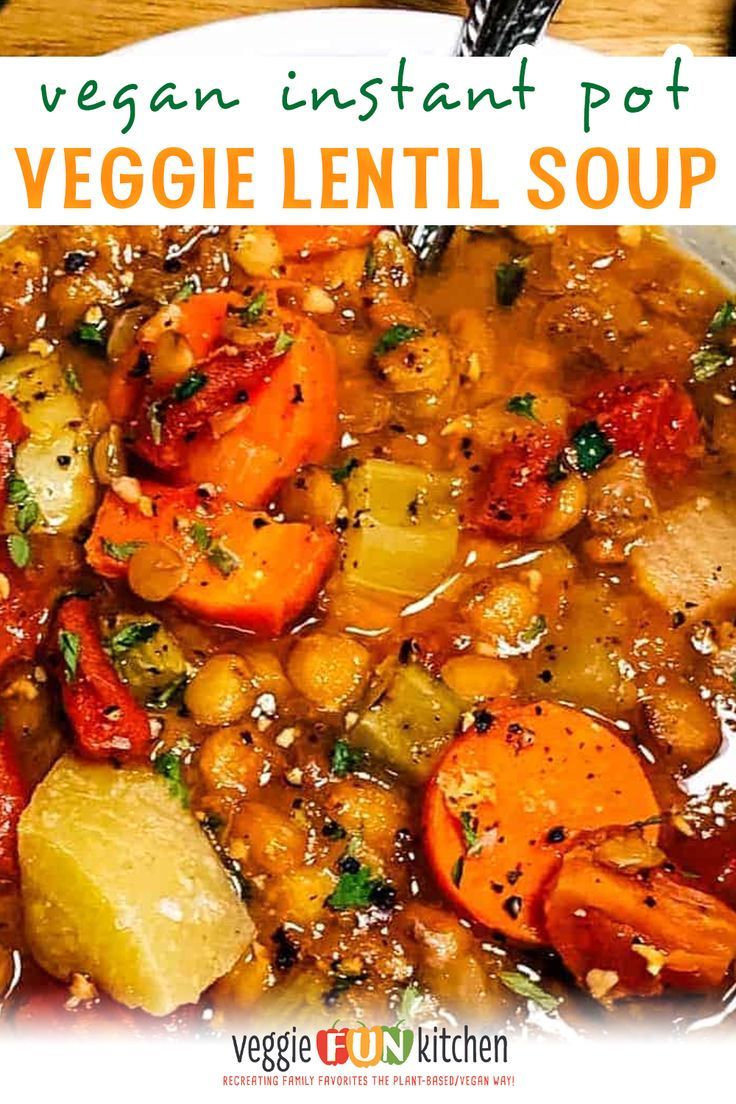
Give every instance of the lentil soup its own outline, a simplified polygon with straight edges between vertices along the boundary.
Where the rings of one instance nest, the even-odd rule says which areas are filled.
[[[4,535],[0,552],[0,1014],[18,1028],[46,1019],[72,1029],[103,1022],[125,1029],[252,1016],[288,1019],[474,1016],[521,1022],[532,1007],[582,1025],[592,1013],[608,1025],[652,1012],[681,1025],[719,1009],[736,955],[736,830],[729,745],[736,673],[736,367],[736,306],[708,272],[649,227],[458,231],[439,272],[421,274],[392,230],[373,228],[98,228],[17,229],[0,244],[0,470]]]

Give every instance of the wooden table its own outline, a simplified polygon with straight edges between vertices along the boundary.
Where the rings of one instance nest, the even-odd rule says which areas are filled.
[[[0,48],[5,55],[94,55],[139,39],[187,26],[247,13],[330,5],[328,0],[196,0],[193,4],[184,0],[6,0],[0,0]],[[658,53],[675,42],[689,45],[696,54],[716,54],[725,52],[732,0],[565,0],[552,29],[555,34],[607,52],[632,55]],[[373,5],[412,7],[462,13],[462,0],[372,0]],[[341,6],[364,6],[354,0],[336,0]]]

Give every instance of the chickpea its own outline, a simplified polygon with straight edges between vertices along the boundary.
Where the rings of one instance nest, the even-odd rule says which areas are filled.
[[[388,381],[395,391],[401,394],[423,391],[439,392],[449,383],[452,372],[452,365],[449,342],[445,336],[440,334],[420,334],[376,357],[376,367],[381,377]]]
[[[336,881],[335,877],[329,870],[312,867],[302,867],[275,880],[269,900],[280,920],[302,925],[308,925],[324,917],[324,902],[334,888]]]
[[[331,786],[327,798],[327,808],[330,816],[352,837],[359,837],[368,848],[377,852],[379,856],[384,856],[391,851],[397,832],[406,826],[409,819],[409,812],[405,799],[400,795],[369,780],[351,777]]]
[[[117,478],[127,475],[127,467],[121,426],[112,423],[98,438],[94,446],[92,457],[94,473],[99,483],[103,485],[109,485]]]
[[[538,610],[537,599],[528,586],[516,581],[509,581],[484,587],[470,599],[466,606],[466,617],[477,634],[484,638],[495,638],[502,637],[509,640],[514,640],[528,627]]]
[[[212,733],[202,746],[199,756],[198,765],[206,785],[212,791],[224,790],[235,791],[240,794],[257,790],[268,773],[269,762],[265,749],[254,732],[242,733],[239,729],[221,728]]]
[[[196,723],[207,725],[228,725],[239,721],[253,705],[254,693],[250,670],[245,660],[235,654],[223,653],[212,657],[205,662],[188,685],[184,695],[184,702]]]
[[[689,774],[705,765],[716,754],[721,742],[720,729],[712,708],[687,684],[670,683],[652,688],[642,706],[642,711],[652,749],[659,757],[668,756],[672,762]]]
[[[233,835],[242,840],[248,850],[247,863],[274,875],[284,874],[295,869],[303,862],[306,845],[306,834],[288,817],[273,807],[249,801],[234,820]]]
[[[513,693],[518,683],[518,679],[507,663],[501,660],[474,655],[465,655],[451,658],[442,667],[441,674],[443,681],[459,696],[466,699],[479,699]]]
[[[163,332],[156,345],[150,364],[150,375],[153,383],[163,388],[170,387],[187,375],[194,365],[195,361],[194,354],[186,337],[172,329],[168,329]]]
[[[331,524],[343,504],[343,491],[326,470],[318,467],[308,467],[296,473],[283,488],[281,494],[281,506],[289,520]]]
[[[539,540],[554,541],[580,523],[585,516],[587,504],[587,489],[585,481],[581,475],[574,473],[569,475],[558,485],[551,510],[538,533]]]
[[[348,636],[339,636],[316,632],[298,640],[290,654],[287,666],[287,673],[295,688],[318,708],[327,711],[337,711],[356,700],[364,686],[369,675],[371,658],[367,649],[357,641]]]
[[[187,564],[175,549],[161,542],[153,542],[144,545],[135,551],[128,564],[128,583],[132,591],[145,601],[156,602],[167,600],[186,580],[188,573]]]
[[[228,235],[235,260],[247,276],[266,278],[273,276],[283,264],[283,257],[277,237],[272,230],[266,227],[245,226],[247,227],[233,227],[229,230]]]

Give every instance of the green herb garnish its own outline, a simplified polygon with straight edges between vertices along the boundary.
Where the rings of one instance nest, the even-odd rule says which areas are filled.
[[[464,865],[465,861],[464,856],[459,856],[451,868],[450,877],[454,886],[459,888],[462,880],[464,869]]]
[[[343,872],[336,887],[326,901],[327,905],[335,911],[364,908],[369,906],[372,892],[381,881],[375,878],[369,868],[361,865],[356,872]]]
[[[81,650],[81,641],[80,636],[76,633],[65,630],[60,630],[58,637],[59,647],[64,666],[64,671],[67,682],[72,683],[76,677]]]
[[[460,820],[462,828],[464,841],[469,853],[473,851],[477,848],[478,841],[477,830],[478,823],[476,818],[468,811],[463,811],[460,815]]]
[[[520,635],[520,640],[526,644],[532,644],[547,631],[547,622],[545,616],[541,614],[534,617],[529,625]]]
[[[240,560],[231,552],[227,549],[221,541],[217,541],[209,544],[206,553],[207,559],[218,572],[224,577],[229,577],[240,565]]]
[[[70,391],[76,394],[80,394],[82,391],[82,386],[75,368],[69,364],[64,370],[64,377]]]
[[[77,341],[83,344],[92,346],[98,349],[104,349],[106,346],[106,341],[105,332],[108,324],[104,318],[100,318],[98,322],[82,322],[78,327],[75,334]]]
[[[173,298],[172,302],[184,302],[191,298],[197,291],[197,285],[193,280],[187,279],[182,285],[180,289],[176,292]]]
[[[255,295],[247,305],[238,312],[242,320],[245,325],[252,325],[259,321],[263,315],[267,300],[266,290],[263,290]]]
[[[211,538],[207,527],[201,522],[195,522],[189,527],[188,534],[201,551],[205,552],[211,547]]]
[[[580,426],[572,436],[571,442],[575,452],[578,470],[587,475],[595,470],[613,453],[614,449],[612,444],[599,427],[595,421],[589,421]]]
[[[365,757],[364,749],[353,747],[346,740],[338,739],[334,745],[331,758],[331,771],[337,776],[342,777],[360,768]]]
[[[716,333],[733,325],[736,323],[736,304],[730,300],[726,300],[718,306],[715,312],[708,328],[708,332],[712,334]]]
[[[30,544],[25,535],[18,533],[14,533],[7,536],[7,546],[10,557],[15,566],[21,569],[27,567],[31,559],[31,551]]]
[[[544,1011],[548,1013],[554,1012],[561,1002],[560,998],[548,993],[536,982],[520,971],[503,971],[498,976],[502,984],[508,989],[517,995],[534,1002]]]
[[[16,526],[21,533],[29,531],[39,518],[40,512],[37,502],[33,496],[25,480],[15,473],[9,478],[8,489],[8,500],[11,505],[17,506],[15,517]]]
[[[125,562],[130,559],[139,548],[143,546],[142,542],[137,541],[122,542],[118,543],[103,538],[101,543],[103,552],[111,558],[119,562]]]
[[[533,405],[537,397],[531,393],[528,392],[524,394],[512,396],[507,403],[506,408],[508,412],[536,421],[537,419],[533,411]]]
[[[175,798],[179,800],[184,807],[189,807],[189,795],[187,787],[183,779],[181,758],[173,752],[169,751],[157,755],[153,762],[153,769],[167,780],[170,793]]]
[[[285,330],[282,330],[278,335],[274,344],[273,351],[273,356],[277,357],[285,354],[291,347],[294,344],[295,338]]]
[[[422,335],[423,331],[421,328],[398,323],[388,328],[381,336],[376,343],[374,350],[374,356],[381,356],[400,347],[403,344],[413,339]]]
[[[698,382],[704,382],[712,378],[734,363],[733,356],[729,351],[722,347],[714,345],[705,345],[690,357],[693,368],[693,377]]]
[[[503,262],[497,265],[495,275],[495,290],[497,304],[503,307],[509,307],[513,305],[523,289],[526,278],[526,261],[522,259],[515,259],[509,262]]]
[[[149,641],[159,630],[160,626],[159,622],[154,621],[132,622],[124,626],[108,639],[107,645],[113,657],[119,657],[132,648]]]
[[[147,701],[148,707],[155,710],[164,710],[179,696],[186,686],[189,679],[188,675],[184,674],[156,693]]]
[[[351,457],[345,464],[339,467],[332,469],[330,473],[334,483],[339,484],[344,483],[355,469],[359,466],[359,462],[355,457]]]
[[[190,399],[196,394],[206,385],[208,377],[204,373],[197,371],[193,371],[175,385],[171,392],[171,401],[175,403],[182,403]]]

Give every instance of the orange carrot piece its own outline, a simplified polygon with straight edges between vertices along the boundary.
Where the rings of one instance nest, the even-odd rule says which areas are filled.
[[[543,902],[544,888],[558,867],[565,844],[574,833],[612,824],[625,824],[650,818],[660,811],[636,753],[617,733],[582,712],[552,703],[517,703],[499,700],[481,713],[482,722],[451,743],[428,786],[424,810],[425,847],[439,886],[457,908],[482,923],[513,938],[533,944],[545,944]]]
[[[715,897],[659,868],[645,872],[612,869],[596,858],[595,848],[587,844],[574,847],[565,857],[545,902],[545,921],[550,940],[578,981],[592,990],[601,974],[591,975],[590,971],[604,971],[608,986],[602,995],[608,1000],[633,995],[657,995],[667,985],[696,990],[719,986],[736,954],[736,913]]]
[[[329,253],[348,248],[356,248],[367,244],[375,235],[379,228],[374,226],[282,226],[273,228],[284,255],[288,258],[297,258],[303,256]]]
[[[289,315],[294,343],[285,355],[277,360],[267,382],[256,391],[251,402],[237,409],[238,423],[220,435],[202,434],[188,445],[186,464],[176,475],[181,484],[210,482],[223,489],[230,498],[246,506],[258,506],[266,503],[281,483],[303,464],[322,462],[333,448],[337,427],[337,381],[334,355],[327,336],[307,318]]]
[[[334,535],[325,528],[316,529],[304,524],[278,524],[264,514],[248,511],[219,495],[202,496],[195,486],[177,489],[143,483],[141,493],[153,503],[154,517],[146,516],[137,505],[126,504],[112,490],[107,493],[99,509],[91,535],[86,546],[88,562],[101,575],[112,578],[126,578],[128,560],[139,545],[158,541],[175,548],[188,564],[188,576],[171,601],[205,621],[270,636],[280,634],[314,600],[321,583],[334,558],[336,546]]]
[[[232,291],[215,291],[192,294],[189,299],[175,300],[156,313],[141,329],[138,342],[143,351],[151,351],[165,330],[172,330],[186,338],[194,354],[195,361],[201,360],[211,352],[221,338],[223,324],[231,307],[243,306],[245,301],[242,295]]]

